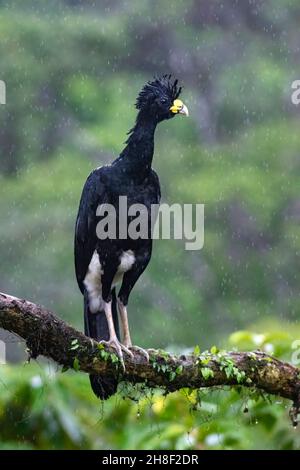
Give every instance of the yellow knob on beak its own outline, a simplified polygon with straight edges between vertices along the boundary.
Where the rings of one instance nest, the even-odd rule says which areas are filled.
[[[188,108],[187,107],[181,100],[177,99],[175,99],[172,106],[170,107],[170,111],[174,113],[175,114],[182,114],[186,116],[189,116]]]

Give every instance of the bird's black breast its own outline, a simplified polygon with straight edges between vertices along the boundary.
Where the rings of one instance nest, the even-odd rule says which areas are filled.
[[[151,227],[155,221],[152,217],[155,217],[155,206],[158,207],[161,197],[159,180],[157,174],[151,169],[146,177],[142,179],[132,177],[121,171],[117,171],[116,167],[106,167],[102,175],[102,180],[105,186],[108,197],[106,201],[116,209],[117,235],[118,233],[118,226],[120,218],[120,208],[124,206],[126,196],[126,205],[127,211],[137,205],[142,205],[147,212],[148,224],[147,231],[148,229],[149,240],[141,239],[130,239],[129,236],[127,240],[121,239],[117,236],[117,240],[112,243],[116,248],[119,247],[124,250],[130,249],[135,250],[147,245],[151,244]],[[127,214],[126,221],[127,227],[127,231],[129,225],[136,216],[130,215]],[[136,215],[140,214],[137,211]]]
[[[128,206],[135,204],[142,204],[149,208],[153,204],[159,204],[160,200],[160,186],[157,174],[151,169],[146,177],[141,179],[129,176],[121,171],[116,171],[115,167],[108,167],[104,173],[103,178],[109,197],[110,203],[116,206],[118,205],[120,196],[127,197]]]

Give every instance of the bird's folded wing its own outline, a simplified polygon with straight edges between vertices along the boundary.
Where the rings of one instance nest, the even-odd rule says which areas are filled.
[[[93,171],[89,176],[84,186],[81,197],[76,223],[75,230],[74,250],[75,258],[75,268],[78,285],[83,294],[84,286],[83,282],[91,259],[96,247],[97,240],[96,231],[97,220],[96,215],[97,207],[101,204],[107,201],[107,194],[105,186],[101,180],[101,168],[100,168]]]

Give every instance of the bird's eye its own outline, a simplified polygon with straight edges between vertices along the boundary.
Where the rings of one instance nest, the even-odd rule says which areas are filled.
[[[161,104],[166,104],[167,103],[167,99],[166,98],[162,98],[160,101]]]

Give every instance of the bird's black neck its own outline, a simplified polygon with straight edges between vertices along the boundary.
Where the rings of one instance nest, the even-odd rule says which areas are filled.
[[[150,116],[145,116],[138,114],[135,126],[129,131],[129,136],[126,143],[126,146],[115,163],[121,170],[124,175],[132,179],[140,182],[147,177],[151,168],[154,150],[154,135],[157,123],[156,119]]]

